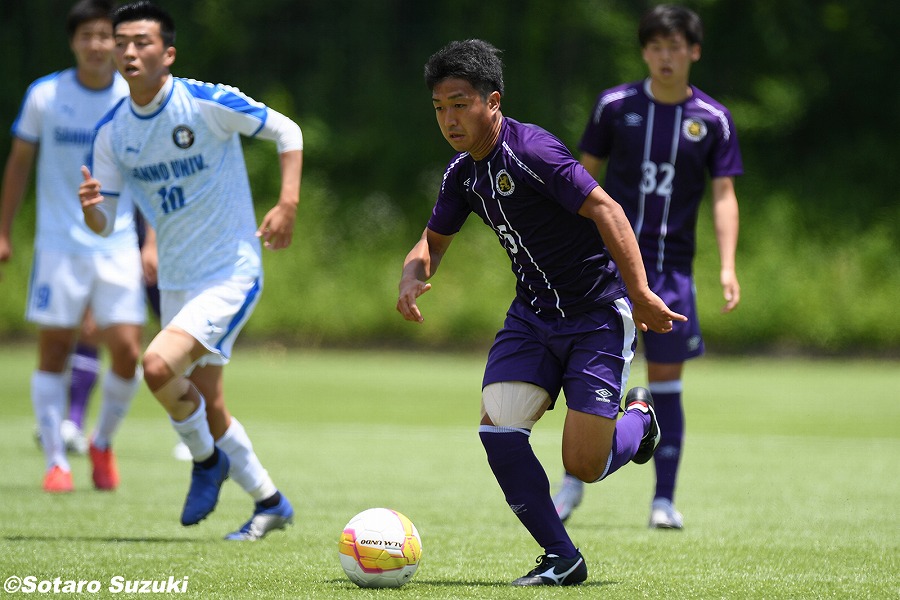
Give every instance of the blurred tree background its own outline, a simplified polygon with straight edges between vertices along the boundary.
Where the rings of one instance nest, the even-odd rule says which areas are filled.
[[[294,247],[280,254],[266,253],[266,294],[244,337],[302,344],[407,344],[444,347],[488,344],[513,293],[508,263],[489,230],[468,222],[421,305],[428,321],[421,327],[406,323],[395,313],[396,285],[404,255],[422,232],[451,150],[439,134],[422,77],[424,60],[447,41],[480,36],[504,50],[506,89],[504,114],[550,129],[574,150],[597,93],[608,86],[646,76],[635,33],[640,14],[655,3],[613,0],[461,0],[450,4],[405,0],[254,0],[159,0],[174,15],[178,30],[175,75],[231,84],[299,121],[306,141],[303,193]],[[773,1],[698,0],[684,3],[700,13],[707,31],[702,57],[692,70],[692,82],[732,109],[742,147],[746,174],[736,182],[743,219],[738,264],[744,299],[736,313],[722,316],[717,255],[708,208],[701,218],[696,271],[703,326],[711,351],[772,351],[900,353],[900,321],[892,317],[900,297],[900,211],[895,170],[900,160],[900,79],[894,75],[900,56],[900,5],[877,0]],[[72,1],[34,0],[0,5],[0,87],[0,118],[11,125],[29,82],[73,63],[62,25]],[[0,284],[0,331],[5,337],[30,335],[31,328],[22,318],[33,227],[33,202],[26,202],[16,222],[16,253]],[[278,188],[278,168],[272,144],[247,140],[245,147],[259,213],[268,209]],[[0,147],[9,148],[9,126],[0,133]]]

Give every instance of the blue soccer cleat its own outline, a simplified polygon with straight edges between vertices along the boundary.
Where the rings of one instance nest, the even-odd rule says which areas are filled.
[[[260,503],[256,503],[253,515],[240,529],[225,536],[225,540],[240,541],[255,541],[261,539],[271,531],[282,529],[293,522],[294,509],[285,496],[281,495],[279,502],[276,506],[268,508],[263,507]]]
[[[227,478],[230,465],[230,460],[224,452],[216,449],[217,459],[216,463],[210,467],[205,468],[194,461],[190,487],[185,502],[181,518],[182,525],[187,526],[196,524],[208,516],[216,507],[222,485]]]

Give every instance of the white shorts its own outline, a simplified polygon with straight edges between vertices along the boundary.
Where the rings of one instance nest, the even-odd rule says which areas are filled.
[[[91,308],[95,320],[100,328],[121,324],[143,325],[146,320],[145,296],[140,251],[137,246],[112,252],[83,255],[51,251],[35,251],[26,307],[26,319],[42,327],[74,329],[80,326],[87,308]]]
[[[224,365],[229,362],[234,341],[257,305],[262,289],[262,278],[236,278],[208,284],[191,290],[160,290],[161,326],[173,325],[187,332],[209,350],[210,354],[197,361],[198,365]]]

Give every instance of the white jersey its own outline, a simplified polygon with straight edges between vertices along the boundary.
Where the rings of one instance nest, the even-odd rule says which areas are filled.
[[[156,231],[159,261],[158,284],[161,290],[191,290],[201,284],[236,277],[258,277],[261,273],[261,251],[251,193],[239,135],[253,136],[260,133],[272,111],[234,88],[180,78],[170,77],[157,99],[148,107],[136,107],[131,100],[122,101],[98,125],[91,160],[92,173],[101,183],[103,197],[113,199],[125,190],[133,193],[133,199]]]
[[[91,90],[78,82],[75,69],[71,68],[36,80],[27,91],[19,113],[11,128],[12,135],[27,142],[38,144],[36,189],[37,197],[37,220],[35,249],[75,254],[90,254],[138,245],[131,203],[123,201],[118,204],[113,233],[105,239],[86,227],[78,197],[78,188],[82,180],[80,169],[88,160],[95,125],[117,102],[128,95],[128,83],[116,72],[112,85],[102,90]]]

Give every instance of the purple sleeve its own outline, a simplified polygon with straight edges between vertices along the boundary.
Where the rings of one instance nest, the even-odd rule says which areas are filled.
[[[590,115],[578,147],[580,151],[602,159],[608,158],[611,152],[612,134],[611,128],[612,120],[611,116],[613,111],[607,102],[605,93],[599,96]]]
[[[427,225],[428,229],[442,235],[454,235],[461,229],[471,210],[456,181],[459,165],[465,156],[459,154],[449,165],[445,172],[437,200]]]
[[[708,167],[711,177],[726,177],[743,175],[742,159],[736,131],[732,117],[729,111],[723,109],[723,114],[717,143],[710,154]]]
[[[577,213],[590,193],[598,184],[579,162],[574,158],[565,145],[551,134],[543,132],[544,139],[539,143],[529,144],[532,154],[524,160],[526,164],[525,169],[532,168],[538,182],[537,187],[543,187],[545,195],[555,200],[569,212]]]

